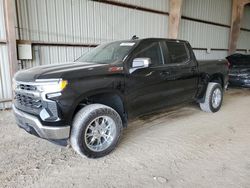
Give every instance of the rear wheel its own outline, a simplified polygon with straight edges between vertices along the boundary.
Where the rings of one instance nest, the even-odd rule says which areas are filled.
[[[223,91],[221,85],[218,83],[213,82],[209,82],[209,84],[208,84],[205,96],[205,99],[203,103],[200,103],[200,107],[203,111],[208,112],[213,112],[213,113],[218,111],[221,107],[223,99]]]
[[[92,104],[85,107],[78,112],[75,117],[73,121],[73,125],[72,127],[70,140],[73,148],[76,152],[82,155],[86,155],[87,157],[94,158],[101,157],[106,155],[112,151],[116,146],[119,140],[122,133],[122,121],[118,113],[113,109],[107,106],[100,104]]]

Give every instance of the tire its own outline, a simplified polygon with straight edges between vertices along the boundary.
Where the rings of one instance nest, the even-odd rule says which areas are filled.
[[[100,104],[91,104],[81,109],[74,117],[71,131],[70,140],[71,145],[76,152],[81,155],[84,155],[90,158],[97,158],[102,157],[108,154],[114,150],[120,139],[122,132],[123,127],[121,118],[117,112],[113,109],[107,106]]]
[[[200,107],[203,111],[207,112],[211,112],[214,113],[218,111],[221,107],[223,99],[223,93],[222,86],[218,83],[213,82],[209,82],[209,84],[208,84],[205,96],[205,101],[202,103],[200,103]],[[220,93],[220,97],[218,96],[219,94],[217,93]],[[216,97],[217,95],[217,99]],[[216,99],[216,103],[215,101]]]

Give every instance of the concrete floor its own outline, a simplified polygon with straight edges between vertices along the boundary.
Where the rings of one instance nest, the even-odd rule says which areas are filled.
[[[212,114],[201,112],[197,105],[193,104],[151,116],[145,117],[131,123],[129,128],[125,130],[122,141],[115,151],[106,157],[99,159],[92,159],[82,158],[69,148],[61,148],[46,141],[32,136],[17,128],[10,111],[0,112],[0,187],[90,187],[200,187],[233,187],[250,187],[250,90],[230,89],[226,94],[222,109],[218,113]]]

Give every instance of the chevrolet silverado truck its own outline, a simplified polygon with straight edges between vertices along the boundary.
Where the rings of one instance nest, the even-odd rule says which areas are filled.
[[[28,132],[41,138],[65,145],[71,145],[76,152],[91,158],[101,157],[110,153],[117,145],[121,137],[123,128],[127,126],[129,121],[143,115],[151,113],[175,105],[195,101],[199,104],[202,110],[208,112],[217,112],[222,104],[224,90],[228,82],[228,64],[226,60],[197,61],[190,45],[187,41],[154,38],[118,41],[100,45],[73,62],[55,64],[36,67],[26,70],[19,71],[14,77],[13,81],[15,97],[13,104],[13,110],[18,126]]]

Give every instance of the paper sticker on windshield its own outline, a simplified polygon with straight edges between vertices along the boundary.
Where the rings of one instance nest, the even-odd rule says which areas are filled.
[[[136,43],[132,43],[126,42],[128,43],[121,43],[120,46],[132,46]]]

